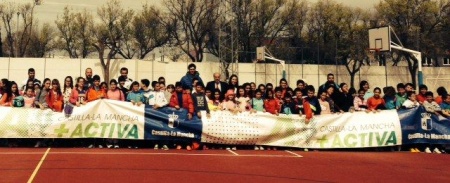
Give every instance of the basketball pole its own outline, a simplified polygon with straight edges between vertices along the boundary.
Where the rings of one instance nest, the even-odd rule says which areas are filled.
[[[268,59],[279,62],[282,66],[282,78],[285,79],[286,79],[286,75],[285,62],[284,60],[281,60],[273,57],[269,50],[264,46],[260,47],[257,47],[257,60],[263,60]]]
[[[423,80],[422,63],[422,56],[421,52],[409,49],[400,46],[394,45],[396,44],[391,44],[391,48],[406,52],[411,53],[415,56],[418,61],[418,83],[419,85],[423,85]]]

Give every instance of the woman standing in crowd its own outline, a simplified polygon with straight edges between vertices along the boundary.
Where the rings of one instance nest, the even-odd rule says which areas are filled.
[[[41,88],[39,91],[39,92],[35,99],[35,106],[43,110],[44,109],[48,108],[47,100],[46,99],[48,94],[50,90],[51,80],[49,78],[45,78]]]
[[[62,94],[59,81],[57,79],[53,79],[52,82],[52,88],[48,94],[46,100],[49,108],[53,111],[58,112],[62,112],[64,99]]]
[[[63,92],[64,108],[65,113],[69,116],[71,116],[67,114],[71,114],[73,107],[74,106],[70,104],[70,96],[72,95],[73,87],[73,79],[71,76],[67,76],[64,80],[64,86],[62,92]]]
[[[260,90],[262,94],[262,97],[264,100],[265,96],[266,88],[264,84],[260,84],[259,86],[258,84],[258,89]]]
[[[353,103],[354,97],[350,92],[349,87],[346,83],[342,83],[339,85],[340,91],[341,92],[336,92],[333,99],[342,111],[347,112],[348,112],[351,106],[353,106]]]
[[[14,82],[4,82],[3,88],[5,88],[1,97],[0,104],[0,106],[6,106],[10,107],[12,103],[14,97],[13,94],[12,90],[12,86]],[[3,85],[3,82],[2,83]]]
[[[238,89],[239,83],[238,76],[234,74],[230,76],[228,84],[228,89],[232,89],[235,94],[237,91],[237,87]]]

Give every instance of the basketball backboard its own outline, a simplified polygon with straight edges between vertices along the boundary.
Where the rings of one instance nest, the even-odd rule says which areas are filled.
[[[256,52],[257,55],[255,56],[258,58],[255,58],[259,61],[264,61],[265,59],[265,47],[257,47]]]
[[[388,27],[381,27],[369,29],[369,49],[376,49],[382,52],[389,51],[391,51],[391,33],[389,25]]]

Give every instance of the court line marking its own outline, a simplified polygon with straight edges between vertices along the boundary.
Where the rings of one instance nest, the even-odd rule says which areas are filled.
[[[235,156],[239,156],[239,154],[231,150],[226,150],[229,152],[235,155]]]
[[[168,155],[189,156],[202,156],[233,157],[239,156],[246,157],[264,157],[285,158],[298,158],[288,155],[281,155],[259,154],[239,154],[233,151],[230,151],[233,153],[229,154],[215,154],[207,153],[203,154],[195,153],[151,153],[153,152],[147,153],[143,152],[139,153],[127,152],[88,152],[90,151],[77,152],[63,151],[57,152],[53,151],[48,153],[49,154],[58,154],[87,155]],[[31,152],[2,152],[4,153],[0,153],[0,155],[20,155],[33,154],[37,154],[39,153]]]
[[[44,154],[43,155],[41,159],[33,172],[29,179],[27,183],[31,183],[34,179],[41,166],[49,152],[51,148],[48,148]]]
[[[304,157],[300,155],[291,151],[287,150],[284,151],[286,152],[293,155],[297,157]]]

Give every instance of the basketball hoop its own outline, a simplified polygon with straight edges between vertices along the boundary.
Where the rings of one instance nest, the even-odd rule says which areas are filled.
[[[368,48],[367,51],[369,52],[367,52],[369,59],[370,62],[376,61],[379,58],[377,58],[381,51],[381,49],[379,48]]]

